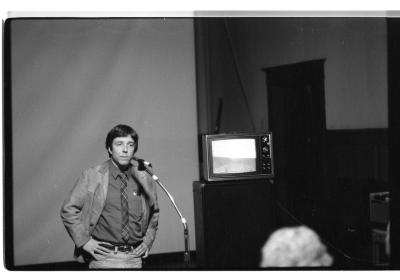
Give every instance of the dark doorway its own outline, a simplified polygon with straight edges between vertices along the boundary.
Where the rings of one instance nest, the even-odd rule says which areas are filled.
[[[305,224],[313,228],[318,232],[325,233],[323,218],[325,214],[325,209],[323,205],[324,198],[323,137],[325,130],[324,71],[324,59],[262,69],[266,72],[269,110],[269,126],[274,139],[275,183],[278,207],[278,223],[282,226]]]

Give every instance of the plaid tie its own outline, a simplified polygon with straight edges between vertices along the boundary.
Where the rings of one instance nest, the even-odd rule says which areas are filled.
[[[128,200],[127,183],[127,179],[126,175],[121,175],[120,173],[119,177],[121,182],[121,204],[122,224],[122,229],[121,233],[122,235],[122,239],[126,242],[124,243],[128,243],[129,239],[129,211]]]

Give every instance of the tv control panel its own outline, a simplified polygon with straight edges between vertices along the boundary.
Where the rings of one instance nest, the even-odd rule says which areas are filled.
[[[272,150],[272,134],[269,134],[261,136],[260,142],[261,152],[261,173],[264,174],[269,175],[273,175],[273,171]]]

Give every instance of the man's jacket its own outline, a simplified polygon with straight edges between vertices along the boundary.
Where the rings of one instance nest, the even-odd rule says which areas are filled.
[[[96,225],[104,207],[106,199],[109,182],[109,172],[108,161],[97,166],[85,170],[75,184],[69,195],[62,205],[61,212],[61,218],[68,232],[75,244],[75,248],[74,255],[77,260],[82,262],[90,255],[82,249],[82,246],[88,242],[95,226]],[[145,232],[143,241],[150,249],[154,241],[158,225],[159,211],[157,199],[156,187],[155,183],[147,172],[138,170],[137,162],[132,160],[132,166],[131,170],[133,177],[137,179],[137,182],[143,190],[142,201],[143,199],[143,217],[141,223],[142,232]]]

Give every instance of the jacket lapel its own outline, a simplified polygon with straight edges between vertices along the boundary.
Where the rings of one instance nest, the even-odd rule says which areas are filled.
[[[99,182],[98,180],[99,187],[96,192],[96,196],[97,200],[99,203],[98,205],[99,209],[96,209],[96,212],[101,213],[104,207],[107,195],[108,188],[109,182],[109,174],[108,161],[107,161],[102,164],[101,164],[99,169],[98,172],[99,178],[98,176]]]
[[[149,189],[152,185],[149,181],[150,179],[149,174],[145,171],[139,171],[138,168],[138,164],[135,162],[137,161],[132,161],[132,169],[131,167],[132,174],[138,181],[142,187],[145,192],[147,197],[151,199],[151,202],[155,201],[154,200],[153,194],[151,190]]]

